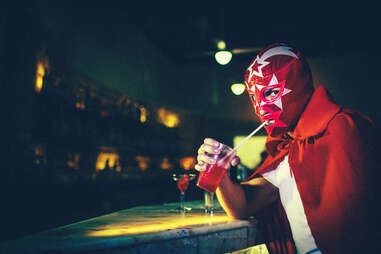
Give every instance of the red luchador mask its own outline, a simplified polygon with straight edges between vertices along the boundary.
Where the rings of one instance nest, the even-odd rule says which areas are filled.
[[[247,89],[257,115],[262,122],[267,121],[269,124],[265,127],[269,135],[273,136],[277,136],[291,130],[295,127],[296,123],[304,109],[313,92],[313,85],[311,73],[308,64],[298,51],[295,49],[283,44],[274,44],[262,50],[252,62],[246,71],[245,76],[245,81]]]

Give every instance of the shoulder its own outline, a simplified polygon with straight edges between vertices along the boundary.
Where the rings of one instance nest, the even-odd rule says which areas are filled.
[[[354,110],[347,109],[343,109],[339,112],[332,118],[327,127],[327,132],[333,132],[337,134],[342,133],[349,135],[354,134],[360,135],[359,134],[365,131],[371,131],[375,130],[375,126],[373,121],[366,115]]]
[[[373,121],[366,115],[354,110],[347,109],[343,109],[334,116],[329,123],[326,130],[322,136],[329,138],[333,143],[341,145],[344,149],[349,147],[358,146],[358,149],[367,148],[366,151],[370,148],[375,149],[377,145],[380,140],[380,134]]]

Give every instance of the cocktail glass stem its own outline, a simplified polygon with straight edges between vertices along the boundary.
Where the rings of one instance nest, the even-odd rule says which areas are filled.
[[[185,193],[186,192],[182,191],[180,193],[180,210],[185,210]]]
[[[211,216],[213,215],[214,207],[214,193],[212,192],[204,191],[204,201],[205,213],[211,215]]]

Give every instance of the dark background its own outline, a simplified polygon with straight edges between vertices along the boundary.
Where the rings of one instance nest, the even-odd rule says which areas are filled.
[[[304,53],[311,65],[315,85],[325,85],[340,104],[367,113],[378,125],[381,119],[379,62],[380,50],[380,1],[347,3],[303,2],[255,2],[247,3],[235,1],[228,4],[221,2],[138,3],[112,2],[108,6],[102,1],[84,1],[53,4],[48,1],[34,1],[2,6],[0,10],[0,35],[1,129],[2,151],[0,179],[1,187],[1,241],[6,240],[137,205],[178,201],[178,191],[170,175],[175,172],[184,172],[179,160],[194,156],[204,137],[213,137],[231,146],[233,136],[248,134],[258,123],[246,94],[235,96],[230,91],[230,84],[235,81],[243,82],[243,73],[256,52],[233,55],[232,62],[225,66],[217,65],[212,54],[216,49],[215,41],[220,38],[226,41],[229,49],[259,49],[271,43],[286,42],[296,46]],[[95,162],[99,152],[111,152],[119,155],[120,171],[115,169],[95,171]],[[168,128],[158,121],[157,113],[161,107],[179,115],[180,123],[176,128]],[[36,65],[40,59],[46,60],[44,86],[40,92],[35,91]],[[191,184],[187,199],[201,199],[201,191]],[[147,170],[142,170],[138,160],[139,155],[150,160]],[[149,112],[146,122],[140,122],[141,105]],[[164,171],[159,165],[165,157],[172,165]]]

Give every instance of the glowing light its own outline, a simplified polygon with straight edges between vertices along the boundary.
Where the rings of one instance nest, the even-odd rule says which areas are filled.
[[[168,170],[172,168],[172,165],[167,157],[164,157],[160,165],[160,168],[164,170]]]
[[[181,159],[180,162],[181,167],[185,169],[185,170],[189,170],[193,168],[194,168],[196,161],[194,157],[185,157]]]
[[[173,128],[178,126],[180,122],[179,117],[178,115],[170,111],[163,108],[161,108],[157,110],[158,121],[161,123],[170,128]]]
[[[157,222],[153,224],[139,225],[135,225],[131,226],[127,225],[112,225],[108,228],[101,230],[92,231],[87,234],[88,236],[99,237],[111,237],[125,235],[131,235],[149,233],[162,231],[166,230],[186,227],[195,225],[199,225],[217,223],[221,223],[230,221],[234,220],[234,219],[225,215],[220,216],[201,216],[189,217],[181,219],[175,217],[171,219],[164,223]]]
[[[150,159],[149,157],[141,156],[136,156],[136,158],[135,158],[138,163],[139,167],[142,170],[140,171],[144,171],[147,170],[149,165]]]
[[[142,106],[139,107],[140,111],[140,122],[142,123],[146,122],[148,113],[146,109]]]
[[[43,86],[43,80],[45,73],[45,68],[42,62],[39,61],[37,64],[36,77],[35,88],[36,92],[40,92],[42,90]]]
[[[231,61],[232,57],[232,53],[230,51],[222,50],[215,53],[215,60],[221,65],[225,65],[229,63]]]
[[[75,104],[77,109],[79,109],[84,110],[85,106],[85,104],[82,100],[82,102],[76,102],[76,104]]]
[[[225,50],[226,49],[226,45],[225,41],[221,40],[217,42],[217,48],[220,50]]]
[[[242,83],[235,83],[231,85],[231,90],[233,94],[237,95],[237,96],[242,94],[245,90],[245,85]]]
[[[177,126],[178,122],[178,120],[177,116],[173,115],[168,115],[167,118],[167,120],[165,124],[166,126],[172,128],[176,126]]]
[[[119,156],[117,153],[103,152],[99,152],[96,162],[96,171],[104,170],[106,167],[106,163],[108,163],[108,167],[117,169],[115,170],[119,172],[121,171],[121,169],[119,163]]]
[[[69,158],[68,159],[67,163],[66,163],[68,167],[70,167],[74,169],[79,169],[79,164],[80,154],[78,153],[73,153],[69,152],[68,155]]]
[[[256,137],[251,137],[246,143],[237,149],[237,156],[241,158],[241,163],[247,167],[252,168],[256,167],[261,161],[262,160],[261,155],[261,153],[266,150],[265,149],[266,136],[254,136]],[[241,142],[245,137],[246,136],[237,136],[233,138],[233,146],[235,146]]]
[[[44,76],[45,74],[45,70],[44,66],[40,61],[37,66],[37,75]]]

